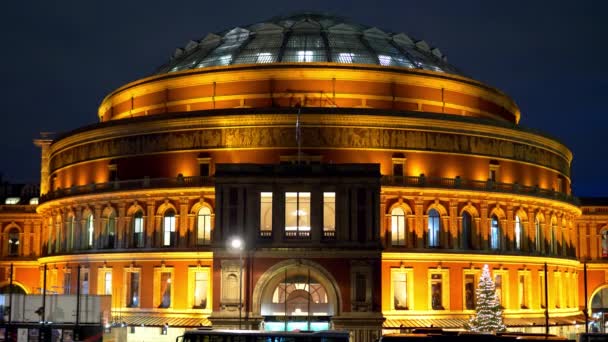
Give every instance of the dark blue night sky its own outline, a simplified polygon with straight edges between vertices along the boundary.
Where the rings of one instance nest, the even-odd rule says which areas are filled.
[[[350,18],[354,21],[396,32],[404,32],[417,39],[423,39],[447,55],[449,62],[471,77],[503,90],[515,100],[522,112],[521,125],[539,130],[565,143],[574,152],[573,187],[577,196],[608,196],[608,155],[604,138],[608,131],[607,99],[608,83],[608,19],[608,3],[600,1],[328,1],[125,1],[4,1],[0,17],[0,38],[3,46],[0,55],[0,114],[3,118],[0,139],[3,157],[0,166],[5,179],[13,181],[37,181],[39,174],[39,151],[31,142],[42,131],[62,132],[96,122],[97,107],[104,96],[119,86],[149,74],[166,61],[175,49],[206,34],[303,10],[326,12]]]

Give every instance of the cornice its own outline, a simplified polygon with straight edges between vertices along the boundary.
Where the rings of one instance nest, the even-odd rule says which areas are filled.
[[[558,266],[567,267],[578,267],[581,261],[575,260],[549,257],[535,256],[518,256],[494,254],[462,254],[440,253],[419,253],[397,252],[382,252],[382,261],[403,261],[407,263],[432,262],[451,262],[474,263],[484,263],[517,265],[536,266],[540,266],[546,263],[552,267]]]

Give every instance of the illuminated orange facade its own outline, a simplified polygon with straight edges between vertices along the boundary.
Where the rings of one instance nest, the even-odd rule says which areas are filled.
[[[601,237],[608,222],[605,207],[582,207],[570,192],[572,152],[560,142],[519,126],[520,112],[513,100],[497,89],[458,74],[439,51],[409,37],[338,21],[334,18],[307,14],[231,30],[191,42],[155,75],[127,84],[106,96],[98,110],[99,122],[38,143],[42,147],[41,202],[34,214],[11,216],[0,213],[6,246],[9,227],[18,227],[25,244],[2,263],[3,271],[12,263],[16,264],[15,283],[31,294],[41,287],[42,274],[26,270],[48,265],[47,288],[60,293],[73,292],[78,284],[92,294],[112,294],[114,319],[135,325],[147,316],[152,325],[238,327],[274,329],[328,327],[352,329],[355,341],[369,341],[385,329],[427,326],[458,328],[474,313],[474,290],[484,264],[489,264],[498,285],[507,325],[520,328],[543,324],[547,307],[552,325],[576,325],[584,307],[582,263],[589,260],[588,297],[607,285]],[[243,238],[246,247],[237,254],[226,246],[234,235]],[[356,60],[365,54],[376,57],[370,63]],[[544,293],[545,280],[549,284],[548,303]],[[257,59],[240,62],[247,53]],[[356,50],[355,39],[367,50]]]

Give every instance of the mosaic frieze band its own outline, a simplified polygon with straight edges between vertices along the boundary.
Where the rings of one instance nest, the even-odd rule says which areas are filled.
[[[303,127],[302,132],[302,147],[323,149],[338,148],[415,150],[481,155],[491,157],[516,160],[548,167],[569,176],[569,168],[568,161],[556,154],[541,148],[522,143],[494,138],[447,133],[389,129],[342,127]],[[146,154],[173,151],[190,150],[256,148],[297,148],[295,128],[291,127],[257,127],[225,128],[167,132],[132,136],[126,136],[82,144],[57,152],[51,156],[51,169],[56,170],[75,163],[104,158],[112,158],[137,154]]]

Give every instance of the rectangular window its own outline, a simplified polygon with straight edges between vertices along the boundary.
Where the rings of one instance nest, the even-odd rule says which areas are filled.
[[[526,309],[530,308],[529,299],[529,272],[521,271],[523,272],[519,272],[519,282],[518,289],[519,305],[521,309]]]
[[[270,237],[272,233],[272,201],[273,195],[272,197],[272,192],[261,192],[260,195],[260,236],[265,237]]]
[[[545,294],[546,296],[545,289],[545,278],[543,273],[540,273],[539,275],[539,279],[540,299],[540,307],[544,309],[545,307],[546,309],[546,301]]]
[[[496,298],[497,302],[499,302],[502,308],[504,308],[504,293],[503,289],[504,279],[503,280],[504,275],[501,273],[496,274],[499,271],[494,271],[494,277]]]
[[[286,237],[310,237],[310,192],[287,192],[285,195],[285,231]]]
[[[194,273],[193,302],[193,308],[203,309],[207,309],[207,298],[208,294],[207,293],[209,282],[209,274],[208,270],[204,271],[197,271]]]
[[[313,51],[306,50],[304,51],[297,51],[297,61],[300,62],[312,62],[313,60]]]
[[[324,237],[331,238],[335,238],[335,214],[336,196],[335,192],[323,192],[323,231]]]
[[[111,271],[106,271],[104,275],[104,294],[107,295],[111,295],[112,293],[112,271],[110,270]]]
[[[378,57],[380,64],[384,66],[388,66],[392,64],[391,63],[392,57],[388,55],[378,55]]]
[[[158,291],[159,299],[158,297],[159,303],[158,308],[167,308],[171,307],[171,300],[172,278],[172,272],[161,272],[160,274],[159,293]]]
[[[392,302],[394,310],[409,310],[411,306],[411,296],[411,292],[410,287],[413,285],[412,281],[412,277],[413,273],[411,269],[396,268],[392,270],[392,282],[393,302]]]
[[[163,246],[171,246],[174,244],[175,236],[175,216],[173,215],[166,215],[165,217],[164,215],[163,228]]]
[[[89,270],[87,269],[81,269],[81,284],[80,282],[81,290],[81,294],[84,295],[88,295],[89,293]]]
[[[143,240],[144,242],[143,237],[144,227],[143,229],[144,220],[143,216],[136,216],[134,217],[133,226],[133,241],[134,247],[144,247]]]
[[[63,288],[64,294],[71,294],[71,275],[70,270],[65,270],[63,276]]]
[[[137,271],[126,271],[126,306],[130,308],[135,308],[140,306],[140,273]]]
[[[464,285],[465,295],[464,293],[465,301],[465,310],[475,310],[476,302],[476,283],[475,274],[469,274],[464,274]]]
[[[356,276],[355,298],[355,301],[360,302],[366,302],[366,294],[367,290],[366,285],[367,281],[364,273],[357,273]]]
[[[444,310],[443,301],[443,283],[442,274],[433,273],[435,274],[431,274],[431,282],[430,286],[431,292],[431,308],[434,310]]]

